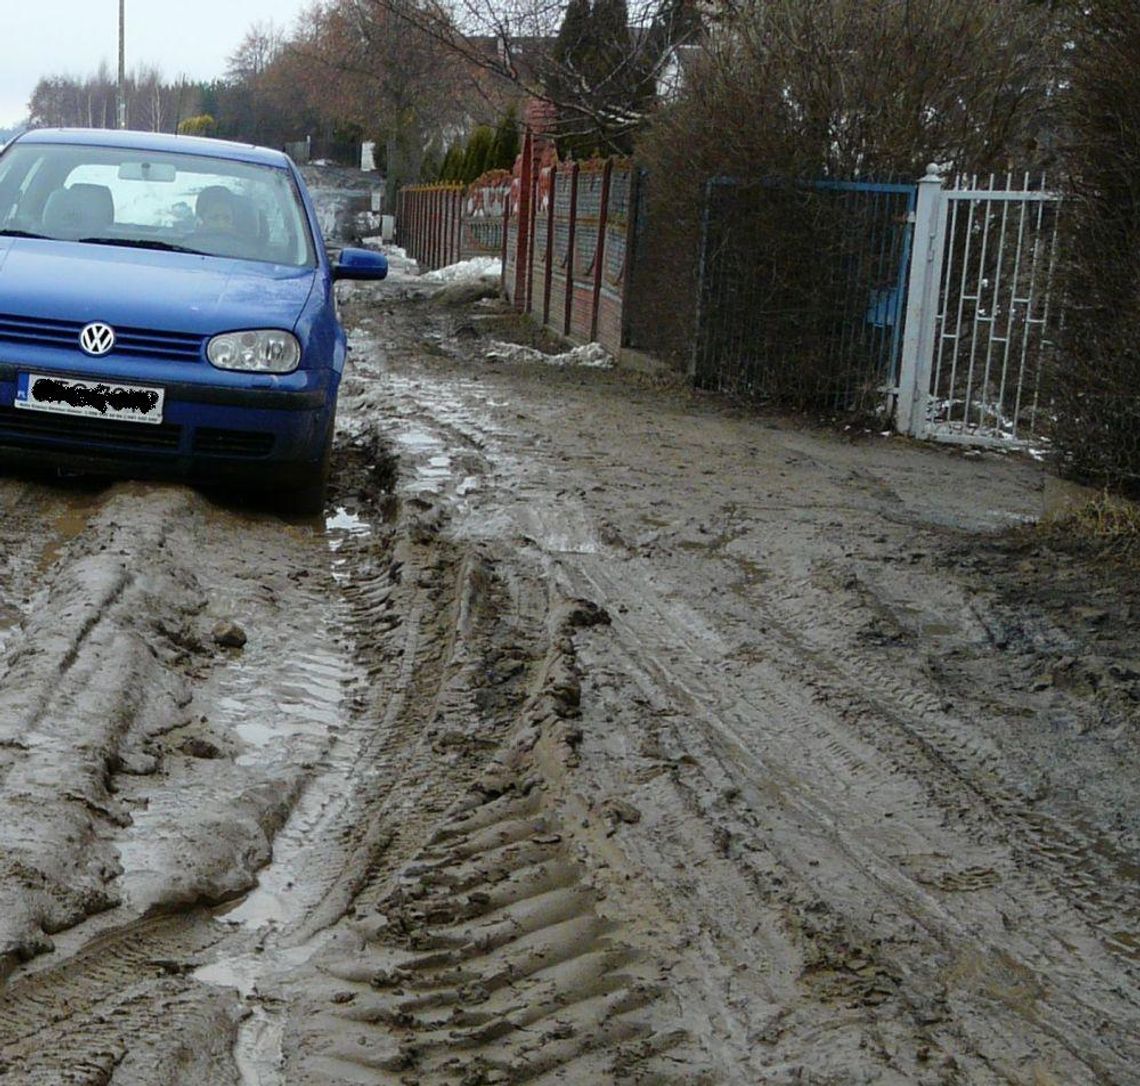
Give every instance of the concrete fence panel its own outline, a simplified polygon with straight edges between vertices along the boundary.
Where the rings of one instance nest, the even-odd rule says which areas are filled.
[[[485,175],[466,189],[453,185],[408,186],[400,190],[397,227],[400,244],[423,268],[432,269],[480,255],[501,255],[504,294],[519,311],[531,313],[537,321],[578,342],[598,341],[615,355],[623,345],[625,291],[631,250],[633,168],[628,160],[610,159],[555,163],[537,169],[529,133],[513,172],[497,171]]]

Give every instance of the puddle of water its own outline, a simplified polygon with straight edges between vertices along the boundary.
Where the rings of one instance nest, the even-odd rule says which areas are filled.
[[[330,516],[326,517],[326,531],[331,533],[338,532],[347,535],[353,535],[364,536],[372,533],[372,525],[355,513],[350,512],[343,507],[337,507],[335,513]]]
[[[226,690],[216,699],[213,722],[220,730],[236,735],[250,748],[234,760],[239,767],[265,765],[267,750],[272,757],[293,763],[317,756],[343,718],[342,705],[345,684],[355,672],[336,650],[315,648],[291,652],[288,676],[275,684],[267,684],[264,662],[245,659],[231,663],[227,670]],[[318,643],[329,640],[327,629],[315,638]]]
[[[70,541],[82,533],[88,525],[92,509],[98,504],[95,500],[77,500],[75,504],[66,506],[58,511],[51,520],[44,533],[45,541],[36,568],[37,573],[42,574],[55,563],[62,551]]]
[[[243,1086],[286,1086],[282,1069],[284,1060],[283,1044],[285,1020],[282,1014],[272,1009],[273,1005],[260,1002],[259,983],[273,971],[284,971],[305,963],[326,942],[322,936],[317,936],[304,946],[265,954],[250,954],[222,960],[199,967],[191,975],[196,979],[211,986],[235,989],[247,1004],[250,1013],[239,1026],[233,1055]]]
[[[234,1058],[242,1082],[251,1086],[285,1086],[285,1080],[282,1074],[284,1021],[281,1015],[270,1015],[263,1007],[255,1005],[249,1018],[240,1026],[234,1052]]]
[[[417,488],[438,491],[443,483],[451,479],[452,475],[450,457],[446,455],[438,455],[430,458],[426,465],[416,465],[415,480]]]
[[[368,734],[354,723],[347,705],[363,675],[353,661],[353,650],[338,634],[348,626],[339,604],[317,616],[298,614],[290,631],[279,631],[274,644],[258,648],[262,658],[244,657],[224,670],[211,723],[240,737],[250,748],[236,760],[239,765],[309,764],[315,768],[306,779],[283,826],[274,837],[272,862],[258,872],[257,886],[216,918],[220,924],[258,934],[261,951],[205,964],[192,974],[203,983],[236,989],[251,1011],[239,1027],[234,1056],[243,1086],[284,1086],[283,1057],[284,1020],[271,1000],[263,1000],[259,990],[307,960],[327,941],[328,933],[319,933],[299,946],[281,947],[280,935],[309,916],[339,871],[321,844],[334,839],[351,796],[350,780]],[[370,533],[371,525],[342,509],[329,518],[329,530],[343,538]],[[267,657],[278,656],[284,642],[316,646],[291,658],[283,679]],[[348,562],[333,555],[328,560],[333,569]],[[279,677],[276,682],[265,683],[266,671]]]
[[[424,429],[414,427],[402,431],[396,435],[396,439],[399,444],[412,451],[428,451],[442,448],[442,443],[437,436]]]
[[[318,857],[312,850],[319,850],[321,841],[334,836],[347,800],[343,783],[356,759],[360,744],[359,737],[349,733],[326,759],[326,771],[301,792],[286,825],[275,838],[273,863],[259,872],[257,886],[221,916],[227,922],[254,931],[272,928],[282,930],[304,919],[322,896],[335,873],[322,872]],[[314,868],[307,878],[304,873],[307,866]]]
[[[9,637],[14,629],[18,626],[22,618],[22,613],[16,608],[0,603],[0,655],[2,655]]]
[[[423,428],[413,426],[394,435],[398,445],[416,457],[408,466],[411,470],[410,476],[405,482],[404,489],[439,492],[442,485],[452,478],[452,458],[438,436]]]
[[[341,632],[350,628],[342,600],[318,618],[299,614],[296,629],[275,638],[276,644],[259,648],[262,657],[237,660],[226,669],[224,689],[218,691],[212,725],[236,735],[248,746],[235,760],[237,766],[279,766],[283,772],[295,774],[297,765],[311,765],[286,822],[274,837],[272,862],[258,873],[258,885],[220,917],[224,922],[254,931],[283,930],[304,919],[321,899],[337,872],[330,873],[322,842],[335,839],[351,796],[350,782],[369,734],[355,719],[348,706],[358,685],[366,680]],[[372,532],[369,524],[342,509],[329,519],[345,537]],[[276,683],[265,684],[265,673],[275,673],[271,660],[289,642],[312,647],[291,657],[283,677],[278,663]],[[328,560],[334,576],[341,582],[352,575],[349,559],[335,554]]]
[[[347,539],[368,537],[373,531],[372,524],[358,514],[338,506],[336,511],[325,519],[326,536],[330,551],[337,552]]]
[[[203,966],[193,972],[195,979],[216,987],[235,988],[249,1004],[250,1013],[239,1026],[233,1054],[242,1083],[246,1086],[285,1086],[282,1073],[284,1021],[280,1014],[271,1014],[261,1005],[256,1002],[258,981],[265,973],[265,962],[250,955]]]

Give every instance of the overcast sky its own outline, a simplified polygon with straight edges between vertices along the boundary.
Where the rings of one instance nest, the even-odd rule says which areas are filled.
[[[10,126],[26,117],[28,100],[40,77],[59,74],[80,77],[94,74],[101,61],[106,61],[113,74],[118,68],[118,0],[4,0],[0,5],[0,127]],[[128,72],[140,66],[157,67],[164,78],[172,81],[183,74],[194,80],[216,78],[224,73],[227,59],[253,24],[268,24],[289,33],[299,12],[309,6],[309,0],[205,0],[176,4],[166,0],[126,0],[126,64]]]

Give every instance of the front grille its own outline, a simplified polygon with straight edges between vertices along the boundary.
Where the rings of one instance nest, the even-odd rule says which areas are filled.
[[[175,332],[121,327],[115,327],[116,340],[114,348],[107,358],[122,357],[142,357],[153,359],[194,362],[201,360],[203,336]],[[85,322],[59,321],[4,314],[0,313],[0,342],[22,345],[46,346],[78,351],[79,334]]]
[[[266,457],[272,450],[275,439],[273,433],[244,431],[206,427],[199,427],[194,431],[193,444],[193,452],[215,455],[250,457]]]
[[[147,424],[124,421],[110,421],[6,407],[0,407],[0,440],[7,445],[42,445],[44,438],[58,439],[91,451],[90,446],[104,446],[109,449],[178,450],[182,428],[174,423]]]

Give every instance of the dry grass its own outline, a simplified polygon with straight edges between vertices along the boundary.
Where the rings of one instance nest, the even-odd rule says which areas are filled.
[[[1092,549],[1106,556],[1140,564],[1140,504],[1106,491],[1091,500],[1068,509],[1058,516],[1042,523],[1042,528],[1051,535],[1066,537],[1069,543]]]

